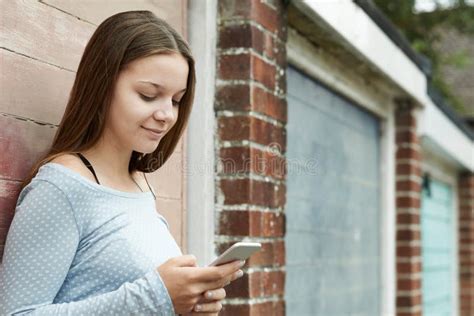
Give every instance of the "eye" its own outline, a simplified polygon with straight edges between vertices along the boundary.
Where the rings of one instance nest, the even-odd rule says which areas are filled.
[[[142,99],[147,102],[150,102],[154,100],[155,98],[156,97],[151,97],[144,95],[140,93],[139,94],[141,98]]]
[[[173,105],[175,106],[179,106],[180,105],[180,101],[172,100]]]

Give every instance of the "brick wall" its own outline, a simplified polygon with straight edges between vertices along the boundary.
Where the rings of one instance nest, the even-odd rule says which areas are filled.
[[[416,119],[415,110],[409,102],[401,101],[395,113],[396,131],[396,207],[397,217],[396,221],[397,229],[396,237],[397,285],[396,307],[397,315],[421,315],[422,304],[421,283],[421,275],[422,265],[421,258],[420,217],[421,195],[421,162],[419,142],[416,132]]]
[[[218,254],[232,244],[243,239],[262,242],[263,250],[252,257],[244,268],[244,276],[226,288],[228,295],[221,315],[284,315],[285,253],[284,237],[285,231],[285,162],[287,108],[286,101],[286,53],[285,49],[286,33],[286,19],[283,1],[273,0],[266,1],[254,0],[224,0],[218,2],[218,35],[215,107],[217,124],[217,138],[216,153],[217,157],[216,202],[217,217],[216,244]]]
[[[458,184],[459,204],[459,277],[460,286],[459,290],[460,296],[460,315],[463,316],[474,315],[474,173],[465,173],[460,175]]]

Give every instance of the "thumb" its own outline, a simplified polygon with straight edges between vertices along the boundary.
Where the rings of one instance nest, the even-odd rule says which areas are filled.
[[[174,264],[179,267],[197,267],[197,260],[195,256],[193,255],[184,255],[182,256],[181,256],[173,258]]]

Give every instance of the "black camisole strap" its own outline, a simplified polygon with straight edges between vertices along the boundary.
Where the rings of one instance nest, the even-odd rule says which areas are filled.
[[[92,173],[93,174],[95,179],[98,184],[100,184],[95,172],[91,164],[81,153],[77,153],[77,154],[82,161],[85,165]]]

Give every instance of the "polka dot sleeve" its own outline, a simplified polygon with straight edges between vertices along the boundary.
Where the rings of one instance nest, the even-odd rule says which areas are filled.
[[[80,238],[79,231],[70,202],[63,192],[55,185],[46,181],[36,181],[31,183],[17,207],[7,236],[2,264],[0,268],[0,315],[163,315],[174,315],[173,307],[167,291],[158,273],[154,269],[133,282],[127,282],[114,291],[89,297],[83,300],[64,303],[54,304],[54,300],[66,277],[77,250]]]

